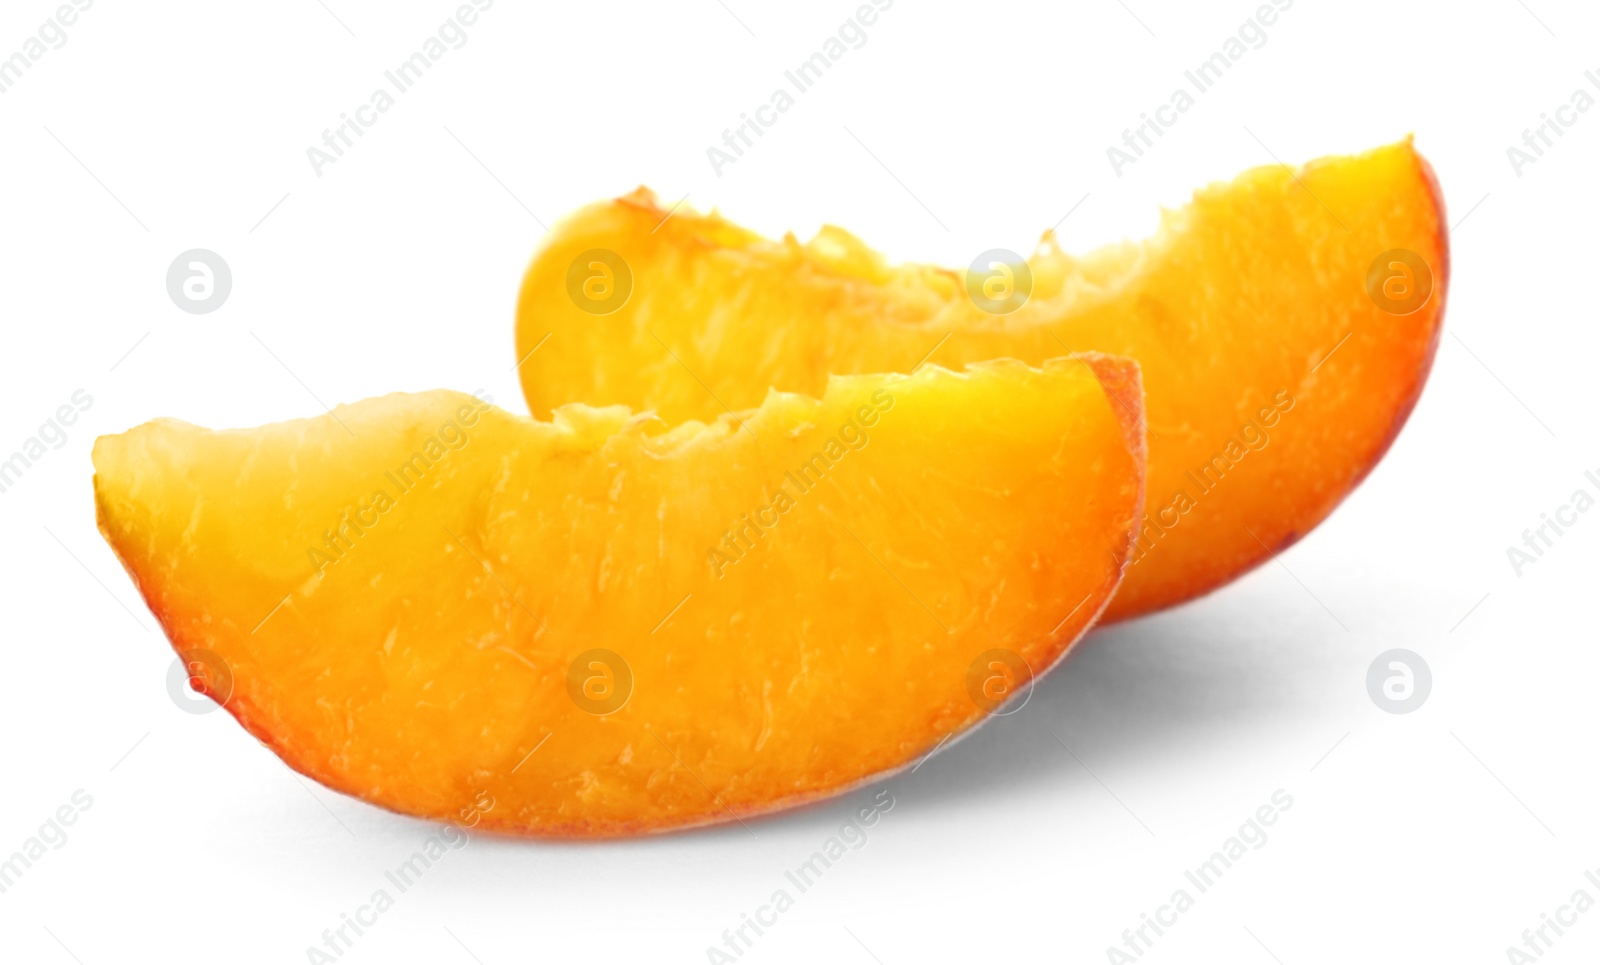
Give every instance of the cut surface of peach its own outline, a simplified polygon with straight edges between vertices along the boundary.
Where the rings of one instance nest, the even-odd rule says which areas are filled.
[[[728,821],[822,798],[913,762],[1017,697],[1087,629],[1114,593],[1131,546],[1142,497],[1143,450],[1137,366],[1121,359],[1059,358],[1038,369],[1008,361],[832,379],[818,398],[776,393],[740,416],[673,426],[614,407],[565,406],[541,423],[447,391],[371,399],[312,419],[226,432],[160,419],[94,445],[99,526],[202,688],[294,768],[333,788],[391,809],[515,834],[614,836]]]
[[[519,304],[517,353],[524,390],[535,416],[570,401],[654,409],[667,419],[704,418],[759,402],[769,389],[815,393],[832,373],[910,370],[926,358],[947,366],[1007,356],[1032,364],[1072,350],[1132,357],[1142,366],[1149,434],[1147,509],[1133,563],[1106,619],[1132,617],[1204,594],[1269,558],[1322,521],[1377,462],[1405,421],[1426,379],[1440,334],[1449,270],[1446,223],[1432,171],[1408,141],[1358,156],[1323,159],[1298,170],[1267,166],[1198,192],[1186,208],[1167,212],[1156,236],[1075,257],[1061,252],[1048,232],[1024,269],[1005,258],[980,260],[977,272],[893,265],[848,233],[828,226],[810,242],[770,241],[716,216],[660,208],[647,190],[581,210],[549,235],[525,277]]]

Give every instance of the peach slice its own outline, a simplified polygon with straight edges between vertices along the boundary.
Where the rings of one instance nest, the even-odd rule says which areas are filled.
[[[1055,360],[1036,370],[1015,361],[831,379],[820,399],[772,392],[755,411],[672,427],[620,407],[562,406],[550,424],[512,415],[453,392],[384,396],[315,418],[241,431],[212,431],[165,419],[95,443],[98,524],[198,682],[293,768],[335,789],[397,811],[527,835],[606,837],[738,819],[834,794],[914,761],[1016,697],[1089,627],[1117,588],[1141,508],[1143,461],[1138,373],[1132,362],[1090,356]]]
[[[1199,192],[1185,209],[1165,214],[1161,232],[1145,242],[1116,244],[1079,259],[1059,251],[1049,232],[1030,261],[990,256],[966,273],[919,265],[893,266],[843,230],[827,226],[811,242],[768,241],[717,216],[662,210],[648,191],[582,209],[549,235],[525,276],[519,304],[517,349],[524,391],[535,416],[570,401],[652,408],[669,420],[709,417],[759,402],[769,389],[816,393],[831,373],[909,371],[928,356],[946,366],[1006,356],[1032,364],[1069,351],[1096,351],[1134,358],[1142,365],[1149,423],[1148,511],[1132,567],[1106,619],[1133,617],[1204,594],[1249,570],[1314,527],[1362,480],[1394,439],[1421,391],[1440,335],[1450,260],[1442,202],[1430,168],[1407,141],[1359,156],[1324,159],[1297,170],[1267,166]]]

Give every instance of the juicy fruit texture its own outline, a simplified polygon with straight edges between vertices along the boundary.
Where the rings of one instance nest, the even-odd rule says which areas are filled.
[[[1056,662],[1112,598],[1131,546],[1142,497],[1143,452],[1137,367],[1093,356],[1054,360],[1038,370],[1013,362],[832,379],[820,399],[774,392],[754,412],[671,428],[622,408],[562,407],[551,424],[514,416],[453,392],[384,396],[306,420],[222,433],[164,419],[95,443],[95,487],[100,527],[179,651],[208,691],[291,766],[331,787],[399,811],[523,834],[593,836],[635,833],[729,820],[833,794],[925,755]]]
[[[551,233],[526,275],[517,315],[523,389],[536,416],[569,401],[656,409],[665,419],[704,418],[758,402],[770,388],[815,393],[832,373],[908,371],[926,356],[945,366],[1008,356],[1033,364],[1072,350],[1132,357],[1142,366],[1149,431],[1148,507],[1134,561],[1106,619],[1133,617],[1206,593],[1263,561],[1325,518],[1386,451],[1421,391],[1440,335],[1449,268],[1446,222],[1432,172],[1408,141],[1359,156],[1324,159],[1300,169],[1264,167],[1199,192],[1148,241],[1113,245],[1081,258],[1062,253],[1048,232],[1031,260],[1031,298],[1011,315],[988,314],[969,297],[965,274],[921,265],[893,266],[845,231],[827,226],[809,243],[767,240],[717,217],[662,211],[647,191],[582,210]],[[1427,278],[1432,290],[1418,308],[1404,297]],[[1403,269],[1387,254],[1398,248],[1421,258]],[[626,271],[602,264],[595,251],[620,257]]]

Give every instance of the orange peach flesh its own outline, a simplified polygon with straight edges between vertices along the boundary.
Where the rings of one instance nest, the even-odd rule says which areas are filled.
[[[296,769],[328,786],[393,810],[512,834],[618,836],[734,820],[825,797],[906,765],[971,727],[1060,658],[1101,612],[1119,582],[1142,501],[1143,452],[1137,367],[1124,361],[1085,356],[1029,368],[1015,362],[978,363],[959,375],[931,365],[911,376],[840,376],[817,398],[774,393],[753,413],[671,428],[620,408],[561,407],[552,425],[511,415],[452,392],[389,396],[335,409],[330,416],[222,433],[164,419],[97,442],[95,486],[99,525],[173,643],[240,723]]]
[[[669,420],[712,416],[758,403],[768,390],[819,392],[830,373],[908,371],[924,359],[957,367],[968,362],[1009,357],[1031,364],[1072,351],[1101,352],[1136,359],[1142,365],[1149,433],[1148,515],[1141,522],[1141,542],[1107,620],[1129,618],[1198,597],[1249,571],[1320,523],[1378,462],[1412,410],[1428,373],[1441,330],[1450,263],[1443,203],[1430,168],[1407,141],[1354,157],[1327,158],[1294,171],[1279,165],[1198,192],[1189,206],[1165,213],[1161,231],[1142,243],[1116,244],[1080,258],[1060,252],[1048,232],[1031,260],[1031,297],[1020,309],[1001,315],[982,310],[969,295],[965,273],[925,266],[891,266],[853,235],[827,227],[810,242],[768,241],[715,215],[700,216],[680,206],[669,215],[645,192],[589,207],[560,225],[547,239],[526,275],[517,316],[524,393],[537,416],[570,401],[652,408]],[[619,306],[587,297],[604,293],[593,252],[614,252],[630,275],[609,282],[629,289]],[[1410,268],[1382,255],[1404,249],[1417,257]],[[569,290],[569,276],[600,282],[600,288]],[[1408,283],[1424,299],[1405,299]]]

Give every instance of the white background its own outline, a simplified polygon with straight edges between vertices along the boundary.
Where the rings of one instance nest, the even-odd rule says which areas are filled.
[[[1387,459],[1323,526],[1281,558],[1206,600],[1090,636],[1018,712],[887,784],[896,807],[743,957],[748,962],[1106,961],[1111,947],[1280,787],[1295,801],[1270,834],[1144,954],[1144,962],[1496,962],[1579,888],[1599,865],[1594,512],[1518,578],[1505,552],[1600,469],[1594,415],[1596,171],[1600,110],[1585,114],[1545,158],[1516,175],[1505,151],[1600,69],[1600,10],[1557,0],[1414,3],[1299,0],[1145,158],[1116,177],[1105,152],[1251,16],[1252,0],[899,3],[742,159],[715,177],[705,152],[850,16],[856,0],[781,5],[754,0],[498,4],[336,164],[315,175],[305,154],[455,10],[454,2],[97,3],[0,100],[0,280],[3,309],[0,453],[10,453],[79,388],[95,400],[82,420],[0,500],[5,635],[0,666],[0,857],[17,847],[79,788],[94,798],[69,835],[0,898],[1,959],[20,962],[298,962],[437,827],[383,812],[300,779],[223,714],[185,714],[166,693],[171,650],[93,525],[91,441],[162,415],[218,427],[256,425],[395,390],[484,389],[508,409],[526,411],[512,369],[512,314],[521,272],[548,224],[578,206],[642,184],[774,235],[839,222],[898,259],[961,265],[993,246],[1026,251],[1055,222],[1069,251],[1145,234],[1195,187],[1261,164],[1358,151],[1411,133],[1437,169],[1455,226],[1447,330],[1422,401]],[[477,838],[434,868],[343,957],[345,962],[700,962],[876,789],[753,824],[628,842],[563,844]],[[180,313],[163,287],[169,262],[196,246],[221,253],[235,276],[230,300],[209,316]],[[1394,646],[1417,650],[1433,668],[1433,694],[1414,714],[1387,715],[1366,694],[1367,665]],[[16,0],[0,11],[0,56],[21,48],[55,4]],[[1600,908],[1582,915],[1543,960],[1591,962],[1600,949]]]

